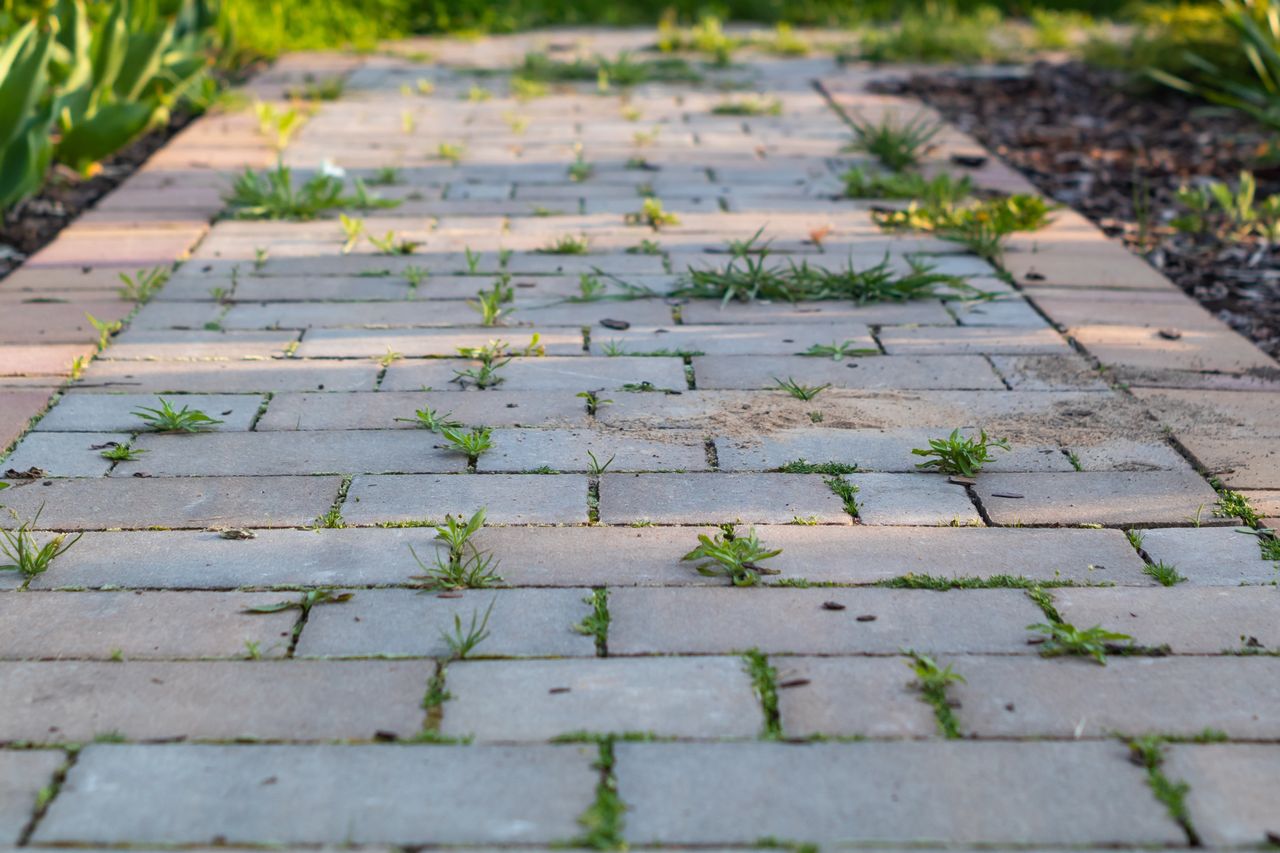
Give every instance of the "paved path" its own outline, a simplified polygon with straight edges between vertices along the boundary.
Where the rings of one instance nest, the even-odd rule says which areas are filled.
[[[309,75],[347,74],[344,97],[320,106],[285,155],[301,169],[327,159],[366,179],[394,166],[400,208],[364,214],[366,232],[422,242],[412,255],[383,255],[365,238],[345,253],[338,221],[208,223],[230,170],[274,161],[249,114],[204,118],[1,287],[4,427],[15,439],[90,340],[81,317],[125,318],[115,273],[191,256],[19,442],[4,468],[38,472],[0,495],[17,519],[84,536],[39,576],[0,575],[0,847],[54,845],[698,845],[829,843],[1085,846],[1261,845],[1280,832],[1280,630],[1275,567],[1237,518],[1218,516],[1211,473],[1269,517],[1280,515],[1280,385],[1276,365],[1071,211],[1043,232],[1013,239],[1003,273],[937,239],[882,234],[864,202],[837,200],[850,132],[830,103],[871,116],[918,107],[863,93],[868,73],[823,59],[751,58],[705,82],[513,100],[506,75],[475,77],[457,66],[513,64],[537,41],[574,42],[572,34],[429,45],[440,65],[392,57],[291,57],[250,87],[268,100]],[[1003,297],[993,302],[735,304],[663,297],[690,268],[723,268],[726,244],[761,230],[778,257],[832,267],[936,252],[935,264]],[[472,545],[495,561],[501,588],[440,593],[413,579],[438,553],[424,522],[486,508],[488,524]],[[680,560],[713,525],[732,522],[780,552],[761,588],[734,588]],[[973,484],[915,471],[911,449],[956,427],[983,428],[1013,443]],[[1028,625],[1052,621],[1131,634],[1139,654],[1048,658]],[[133,411],[164,398],[222,421],[201,435],[148,435]],[[492,449],[469,457],[411,421],[423,407],[491,432]],[[482,366],[458,351],[499,339],[521,352],[537,334],[543,353],[496,358],[501,382],[482,392],[456,375]],[[719,80],[740,80],[783,105],[780,115],[717,116]],[[502,328],[484,328],[467,301],[502,276],[515,288]],[[985,188],[1028,191],[1024,180],[992,159],[968,172]],[[649,192],[681,222],[658,230],[625,223]],[[444,637],[487,617],[488,635],[461,661]],[[947,130],[930,167],[981,152],[971,139]],[[846,341],[877,356],[806,357],[809,347]],[[927,679],[908,653],[932,658],[964,680]],[[778,378],[828,388],[806,402],[775,388]],[[599,34],[598,50],[642,45],[651,34]],[[564,237],[586,238],[588,255],[540,252]],[[102,459],[108,441],[147,451],[131,462]],[[1172,565],[1186,580],[1164,589],[1145,569]],[[457,164],[439,158],[442,143],[463,148]],[[660,294],[631,300],[619,281]],[[578,151],[593,173],[570,175]],[[1128,738],[1156,736],[1135,754]]]

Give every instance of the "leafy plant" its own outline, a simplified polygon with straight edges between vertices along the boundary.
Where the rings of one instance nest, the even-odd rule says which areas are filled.
[[[421,246],[420,242],[398,237],[394,231],[388,231],[383,237],[379,238],[371,234],[367,235],[370,243],[384,255],[411,255]]]
[[[0,571],[16,571],[25,579],[30,579],[44,573],[55,559],[63,554],[78,542],[82,533],[69,538],[67,534],[56,534],[42,544],[38,544],[31,531],[38,523],[40,510],[31,520],[21,523],[15,530],[0,529],[0,553],[11,562],[0,566]]]
[[[936,719],[945,737],[952,739],[961,737],[958,722],[955,717],[946,692],[953,683],[965,683],[965,678],[952,670],[951,664],[941,668],[931,657],[909,650],[910,665],[916,676],[916,685],[925,699],[934,709]]]
[[[1188,579],[1180,573],[1175,566],[1169,565],[1162,562],[1158,562],[1144,566],[1143,573],[1151,577],[1163,586],[1170,587],[1186,581]]]
[[[504,284],[500,278],[490,290],[480,289],[475,300],[467,300],[467,304],[481,315],[481,325],[488,327],[498,325],[507,314],[511,313],[511,309],[504,306],[512,299],[512,292],[509,285]]]
[[[451,419],[451,413],[439,414],[428,406],[425,406],[421,409],[415,410],[415,418],[396,418],[397,421],[414,423],[433,432],[438,432],[444,428],[459,428],[462,424]]]
[[[750,117],[757,116],[777,116],[782,114],[783,106],[781,100],[774,98],[765,98],[756,94],[748,97],[727,100],[713,106],[711,111],[713,115]]]
[[[929,457],[925,462],[915,464],[917,469],[925,470],[932,469],[941,473],[972,477],[980,471],[984,464],[994,459],[992,449],[1000,449],[1007,452],[1011,449],[1007,439],[990,439],[984,430],[980,430],[979,437],[962,436],[958,427],[947,438],[929,439],[929,448],[916,448],[911,451],[914,456]]]
[[[236,218],[281,220],[286,219],[309,220],[329,211],[348,206],[391,208],[398,205],[399,201],[368,198],[360,199],[344,196],[343,182],[337,177],[320,173],[313,176],[299,187],[294,187],[292,170],[281,162],[273,169],[260,172],[247,170],[237,177],[226,200]]]
[[[558,238],[548,245],[536,250],[540,254],[568,255],[582,255],[588,253],[588,242],[585,236],[577,237],[566,235]]]
[[[443,557],[437,552],[433,563],[429,566],[422,561],[410,545],[410,553],[424,573],[411,579],[427,581],[429,588],[454,590],[472,588],[488,588],[502,582],[503,578],[496,573],[497,561],[495,557],[479,549],[471,542],[472,537],[484,526],[486,510],[482,508],[465,521],[446,514],[444,525],[435,526],[435,540],[444,544],[447,549]]]
[[[828,357],[836,361],[847,358],[871,355],[878,355],[880,351],[875,348],[859,347],[851,339],[842,342],[829,344],[816,344],[812,345],[799,355],[810,357]]]
[[[464,630],[460,615],[454,613],[452,634],[441,630],[440,636],[449,648],[453,659],[458,660],[463,660],[484,640],[490,636],[487,627],[493,607],[496,602],[496,597],[490,604],[477,625],[477,611],[473,610],[468,627]]]
[[[898,172],[918,165],[923,156],[932,148],[934,139],[942,129],[942,125],[923,114],[918,115],[904,122],[899,122],[894,114],[886,113],[877,123],[854,116],[847,117],[855,138],[850,145],[851,150],[864,152],[873,156],[888,169]]]
[[[1261,237],[1270,245],[1274,245],[1280,235],[1280,193],[1258,200],[1256,179],[1251,172],[1241,171],[1235,188],[1221,181],[1213,181],[1194,187],[1180,187],[1175,198],[1188,212],[1172,220],[1171,225],[1180,231],[1209,236],[1225,242],[1242,241],[1254,235]]]
[[[138,270],[136,274],[132,275],[122,272],[117,275],[124,285],[119,292],[122,299],[142,304],[149,302],[170,278],[171,272],[169,267],[161,265],[150,269]]]
[[[472,462],[482,454],[492,448],[491,435],[492,430],[486,427],[473,429],[464,433],[460,428],[448,425],[439,427],[439,433],[455,449],[465,454]]]
[[[1120,642],[1133,640],[1129,635],[1108,631],[1099,626],[1083,630],[1067,623],[1055,621],[1050,623],[1040,623],[1029,625],[1027,629],[1044,635],[1045,639],[1040,646],[1040,656],[1051,657],[1066,655],[1077,655],[1089,657],[1101,665],[1105,665],[1107,652]]]
[[[911,199],[929,207],[957,204],[972,193],[972,180],[967,176],[962,176],[958,179],[947,173],[941,173],[929,180],[916,171],[889,172],[869,172],[861,167],[855,167],[844,173],[842,178],[845,183],[845,196],[852,198]]]
[[[761,574],[779,574],[777,570],[762,567],[759,563],[782,553],[781,549],[770,550],[761,545],[753,528],[744,536],[738,536],[733,525],[722,525],[721,532],[712,537],[702,534],[698,536],[699,545],[682,557],[682,561],[703,561],[694,567],[703,576],[727,576],[734,586],[752,586],[758,584]]]
[[[637,225],[647,225],[656,231],[665,226],[679,225],[680,221],[679,217],[674,213],[665,211],[661,201],[656,198],[651,197],[643,199],[641,211],[626,214],[625,218],[626,224]]]
[[[598,476],[605,473],[616,457],[616,455],[611,455],[607,461],[601,463],[592,451],[586,451],[589,458],[588,469],[589,473],[594,476]]]
[[[824,390],[831,387],[829,383],[819,386],[809,386],[798,383],[791,377],[784,381],[775,377],[774,380],[778,389],[785,391],[793,397],[803,401],[811,400]]]
[[[49,60],[55,45],[55,30],[51,27],[40,28],[34,16],[0,45],[0,182],[0,211],[39,191],[53,156],[54,147],[49,131],[53,118],[53,104],[47,100]],[[82,26],[74,35],[88,35]]]
[[[97,350],[100,352],[106,348],[111,337],[120,331],[123,327],[123,321],[103,321],[99,320],[87,311],[85,314],[86,319],[98,334],[97,344]]]
[[[575,161],[568,167],[568,175],[571,180],[575,182],[581,182],[589,179],[594,174],[594,167],[584,159],[580,151],[576,156]]]
[[[175,409],[165,398],[159,398],[159,408],[142,407],[130,413],[143,420],[149,429],[160,432],[194,433],[204,431],[223,422],[210,416],[198,409],[193,409],[185,405],[180,409]]]
[[[1212,512],[1213,516],[1228,518],[1233,517],[1241,519],[1246,525],[1256,528],[1260,525],[1262,516],[1250,502],[1247,496],[1239,492],[1228,489],[1222,488],[1218,490],[1218,499]]]
[[[465,147],[458,143],[441,142],[437,147],[436,154],[437,158],[444,160],[456,166],[460,163],[465,154]]]
[[[134,461],[148,451],[140,448],[133,448],[129,443],[123,444],[115,444],[100,451],[99,455],[103,458],[113,461]]]
[[[1002,255],[1004,241],[1011,233],[1038,230],[1049,223],[1054,206],[1038,195],[1016,194],[995,199],[979,200],[964,206],[941,204],[922,206],[913,203],[907,210],[875,213],[876,221],[884,228],[892,230],[902,228],[931,232],[941,238],[961,243],[982,258],[995,261]]]
[[[281,108],[269,102],[258,101],[254,102],[254,111],[258,124],[259,133],[271,140],[277,151],[281,151],[287,146],[293,135],[301,126],[305,116],[295,107]]]
[[[305,591],[299,599],[288,599],[265,605],[259,605],[246,608],[244,612],[257,614],[281,612],[293,609],[299,610],[306,616],[314,606],[349,602],[354,597],[354,593],[350,592],[340,593],[333,589],[321,588]]]

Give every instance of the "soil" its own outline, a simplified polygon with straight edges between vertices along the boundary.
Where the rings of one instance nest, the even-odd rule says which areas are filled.
[[[1210,114],[1202,103],[1162,87],[1136,87],[1132,77],[1076,63],[1039,63],[1003,74],[984,70],[980,75],[957,72],[918,75],[877,84],[880,91],[917,96],[1025,174],[1043,193],[1082,212],[1110,235],[1119,238],[1217,316],[1273,356],[1280,356],[1280,251],[1256,238],[1230,243],[1176,232],[1168,223],[1185,211],[1174,199],[1179,186],[1209,179],[1234,183],[1242,169],[1252,169],[1258,180],[1258,198],[1280,191],[1280,167],[1258,165],[1278,136],[1239,114]]]

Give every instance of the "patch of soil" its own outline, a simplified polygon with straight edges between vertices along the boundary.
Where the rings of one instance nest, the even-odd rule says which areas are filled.
[[[102,170],[86,180],[65,167],[55,166],[42,191],[5,212],[0,227],[0,280],[17,267],[24,259],[52,241],[58,233],[80,214],[118,186],[171,138],[197,117],[197,113],[175,112],[167,125],[145,134],[100,164]]]
[[[1255,239],[1230,244],[1177,232],[1168,223],[1185,210],[1174,200],[1179,186],[1210,178],[1234,183],[1242,169],[1252,168],[1259,182],[1258,197],[1280,191],[1280,167],[1262,168],[1255,164],[1275,135],[1240,114],[1207,114],[1204,104],[1163,88],[1136,90],[1127,76],[1075,63],[1039,63],[1008,75],[941,73],[880,82],[876,90],[919,97],[1026,175],[1043,193],[1082,212],[1110,235],[1118,237],[1209,310],[1272,355],[1280,357],[1280,251]]]

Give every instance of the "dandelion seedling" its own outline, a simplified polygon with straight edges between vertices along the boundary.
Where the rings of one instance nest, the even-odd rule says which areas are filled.
[[[1166,564],[1162,562],[1158,562],[1144,566],[1143,573],[1149,576],[1163,586],[1171,587],[1188,580],[1180,573],[1175,566]]]
[[[100,352],[106,348],[111,337],[123,328],[123,322],[119,321],[101,321],[86,311],[85,316],[90,324],[98,334],[97,345],[97,350]]]
[[[908,650],[909,663],[916,675],[916,685],[924,698],[934,709],[936,719],[944,735],[948,738],[960,738],[959,724],[954,715],[947,691],[952,684],[966,682],[962,675],[955,673],[950,665],[941,668],[931,657]]]
[[[1058,621],[1047,623],[1038,623],[1027,626],[1028,630],[1042,634],[1045,638],[1041,644],[1039,654],[1044,657],[1052,657],[1066,655],[1077,655],[1089,657],[1102,666],[1106,664],[1106,652],[1113,650],[1121,642],[1131,642],[1132,637],[1122,633],[1108,631],[1099,626],[1081,630],[1070,624]]]
[[[647,225],[656,231],[665,226],[674,226],[680,223],[679,217],[673,212],[665,211],[662,202],[656,198],[650,197],[644,199],[640,211],[626,214],[625,222],[630,225]]]
[[[809,386],[798,383],[791,377],[784,381],[775,377],[774,380],[778,389],[786,392],[796,399],[807,401],[814,399],[817,395],[832,386],[828,383],[820,386]]]
[[[345,214],[339,214],[339,221],[344,233],[344,241],[341,251],[344,255],[350,253],[358,243],[365,230],[364,219],[356,217],[350,217]]]
[[[455,613],[452,633],[441,631],[440,636],[450,650],[453,660],[463,660],[484,640],[490,636],[487,627],[496,598],[491,603],[477,625],[478,611],[473,610],[468,627],[464,629],[460,615]]]
[[[544,254],[567,255],[582,255],[588,252],[588,242],[585,236],[564,235],[558,238],[552,243],[537,250],[538,253]]]
[[[451,413],[440,414],[427,405],[421,409],[415,410],[415,418],[397,418],[396,421],[414,423],[433,432],[438,432],[444,428],[458,428],[463,425],[459,422],[451,419]]]
[[[117,275],[124,285],[119,291],[121,298],[126,301],[131,301],[141,304],[148,303],[170,278],[170,268],[165,266],[158,266],[147,270],[139,270],[133,275],[122,272]]]
[[[839,343],[825,344],[814,344],[799,355],[811,357],[828,357],[837,362],[841,359],[879,354],[879,350],[873,347],[860,347],[853,341],[847,340]]]
[[[899,122],[891,112],[877,122],[850,116],[849,121],[855,137],[849,147],[853,150],[867,153],[877,158],[887,169],[897,172],[916,166],[932,147],[934,139],[941,130],[941,124],[930,119],[924,115],[918,115],[905,122]]]
[[[971,477],[979,473],[984,464],[994,459],[992,449],[1011,450],[1007,439],[992,439],[981,429],[978,439],[962,436],[958,427],[947,438],[929,439],[929,448],[916,448],[911,451],[914,456],[932,457],[914,467],[921,470],[935,470],[941,473]]]
[[[423,562],[410,545],[410,552],[424,573],[411,579],[426,581],[429,588],[451,590],[492,587],[504,580],[496,573],[497,561],[492,555],[477,548],[471,539],[484,525],[487,510],[482,508],[466,520],[446,515],[444,524],[435,526],[435,541],[445,544],[446,553],[437,552],[433,563],[429,565]]]
[[[492,428],[485,427],[477,428],[464,432],[459,427],[447,426],[441,426],[439,430],[440,435],[457,451],[466,454],[470,462],[474,463],[477,458],[492,447],[491,436]]]
[[[71,537],[66,534],[56,534],[40,545],[31,531],[38,523],[40,510],[36,514],[31,520],[21,523],[15,530],[0,530],[0,554],[11,562],[0,566],[0,571],[16,571],[25,579],[29,580],[45,572],[56,558],[63,554],[80,540],[82,533]]]
[[[195,433],[207,430],[224,422],[210,416],[202,411],[185,405],[180,409],[175,409],[165,398],[159,398],[158,408],[141,407],[130,414],[143,420],[149,429],[158,432],[181,433]]]
[[[273,603],[246,608],[244,612],[258,614],[282,612],[293,609],[301,610],[304,615],[309,613],[312,608],[319,605],[328,604],[344,603],[350,601],[355,595],[351,592],[345,592],[341,593],[333,589],[322,588],[305,591],[299,599],[288,599]]]
[[[503,318],[513,311],[504,305],[508,300],[509,289],[496,283],[494,288],[490,290],[483,289],[479,290],[474,300],[467,300],[467,305],[481,315],[481,325],[488,327],[499,325]]]
[[[753,528],[744,536],[739,536],[732,524],[721,526],[721,532],[712,537],[702,534],[698,536],[699,545],[682,557],[682,561],[701,561],[694,568],[701,574],[709,577],[722,576],[728,577],[734,586],[752,586],[758,584],[761,574],[779,574],[778,570],[763,567],[759,563],[782,553],[781,549],[770,550],[761,545]]]
[[[130,444],[115,444],[100,451],[100,457],[113,461],[133,461],[139,458],[141,454],[148,452],[147,450],[139,448],[133,448]]]

